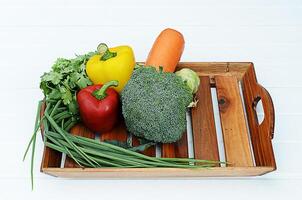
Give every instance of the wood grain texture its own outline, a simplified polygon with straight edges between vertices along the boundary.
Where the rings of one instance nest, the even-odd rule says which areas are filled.
[[[200,85],[198,91],[196,95],[198,102],[196,107],[192,108],[191,112],[192,116],[192,126],[194,146],[194,152],[195,158],[199,159],[214,160],[219,160],[219,156],[217,138],[213,109],[213,106],[211,93],[210,78],[207,76],[200,76]]]
[[[164,157],[171,158],[175,157],[180,158],[187,158],[188,156],[188,147],[187,136],[187,132],[184,132],[180,140],[174,143],[168,144],[162,144],[161,149],[161,156]]]
[[[273,166],[276,170],[276,164],[274,156],[272,144],[271,140],[274,135],[274,125],[275,121],[274,108],[272,100],[267,90],[257,83],[257,81],[253,64],[251,64],[247,72],[244,76],[242,82],[242,87],[249,125],[252,143],[255,160],[257,166]],[[264,119],[261,124],[259,124],[256,111],[255,111],[257,103],[261,98],[264,112]]]
[[[88,138],[93,139],[95,138],[95,134],[87,128],[82,124],[78,124],[74,126],[73,126],[70,131],[71,134],[74,135],[80,136]],[[64,165],[65,168],[79,168],[80,166],[71,158],[67,156],[66,157]]]
[[[200,76],[206,76],[210,77],[210,80],[211,84],[214,84],[214,77],[219,75],[226,76],[233,76],[237,78],[240,81],[251,64],[251,62],[179,62],[177,66],[176,71],[180,70],[184,68],[189,68],[193,70]],[[140,64],[144,64],[144,62],[139,62]]]
[[[249,176],[255,176],[262,175],[269,172],[274,169],[271,167],[215,167],[211,168],[191,169],[169,168],[107,168],[84,168],[86,169],[78,168],[70,168],[66,169],[58,168],[47,168],[43,169],[43,172],[55,176],[63,177],[68,178],[118,178],[116,179],[125,178],[127,179],[132,178],[181,178],[185,177],[189,178],[196,177],[233,177],[240,176],[238,177]]]
[[[123,141],[123,142],[127,141],[127,136],[128,136],[125,124],[124,123],[121,119],[116,126],[110,131],[102,133],[100,133],[100,139],[101,141],[110,140],[114,140]]]
[[[62,155],[61,153],[50,148],[45,146],[44,148],[42,160],[41,167],[40,171],[41,170],[42,172],[42,168],[47,168],[60,167]]]
[[[161,157],[170,158],[176,157],[175,148],[175,144],[173,143],[165,143],[167,144],[162,144],[161,147]]]
[[[188,145],[187,136],[187,132],[184,132],[180,140],[176,142],[175,147],[175,156],[179,158],[187,158],[188,156]]]
[[[218,102],[220,115],[220,119],[221,123],[226,157],[226,161],[231,163],[228,165],[234,166],[238,166],[242,167],[247,166],[253,166],[253,162],[250,145],[249,146],[248,132],[242,103],[237,78],[230,76],[215,76],[216,85]]]
[[[229,76],[233,76],[237,78],[239,80],[241,80],[247,69],[250,64],[250,62],[180,62],[178,65],[176,70],[189,67],[190,68],[196,72],[200,76],[209,76],[212,84],[213,82],[213,78],[218,75]]]

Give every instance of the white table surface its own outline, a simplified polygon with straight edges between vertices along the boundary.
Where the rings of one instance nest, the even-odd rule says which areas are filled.
[[[184,199],[194,198],[247,199],[282,199],[286,198],[301,199],[302,181],[302,127],[302,108],[301,104],[302,94],[301,62],[302,54],[302,1],[270,0],[243,1],[239,0],[223,1],[214,0],[200,1],[168,1],[154,0],[147,2],[136,0],[123,1],[119,0],[108,1],[96,0],[0,0],[0,67],[1,71],[0,86],[1,91],[0,106],[0,154],[1,158],[0,173],[0,199],[97,199],[159,199],[163,198]],[[275,105],[276,117],[275,137],[273,143],[278,169],[277,171],[260,177],[223,179],[219,178],[188,180],[70,180],[51,177],[40,173],[39,169],[43,143],[38,139],[35,166],[35,190],[31,192],[29,175],[30,163],[29,158],[24,164],[21,160],[26,144],[32,132],[37,103],[43,96],[39,88],[39,77],[44,71],[48,71],[57,57],[67,57],[93,50],[99,42],[106,42],[110,45],[128,44],[133,46],[138,62],[145,59],[155,37],[164,27],[171,27],[179,30],[185,35],[186,45],[182,61],[250,61],[254,62],[259,82],[265,86],[272,96]]]

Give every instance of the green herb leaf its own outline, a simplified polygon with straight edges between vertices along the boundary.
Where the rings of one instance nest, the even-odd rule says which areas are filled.
[[[68,108],[71,113],[76,114],[78,113],[78,105],[76,100],[74,99],[68,104]]]
[[[53,71],[61,73],[62,71],[66,70],[66,69],[69,65],[70,64],[70,60],[63,58],[58,58],[52,67]]]
[[[59,84],[61,79],[62,79],[62,74],[61,74],[57,72],[52,71],[48,73],[45,73],[42,77],[42,81],[50,81],[55,85]]]
[[[70,74],[70,81],[75,83],[76,82],[77,82],[80,77],[80,74],[76,72],[72,72],[74,73]]]
[[[90,57],[96,54],[98,52],[91,52],[84,55],[80,55],[72,59],[58,58],[53,65],[51,71],[42,75],[41,78],[40,88],[42,89],[45,96],[47,100],[55,100],[62,99],[64,104],[68,107],[69,111],[75,115],[78,115],[77,105],[75,101],[76,97],[76,91],[77,91],[90,85],[92,85],[92,83],[89,79],[86,73],[86,63]]]
[[[60,92],[62,96],[61,98],[62,98],[64,104],[67,105],[70,103],[71,103],[72,99],[72,94],[69,89],[67,89],[63,86],[61,87],[60,88]]]
[[[78,87],[81,89],[85,88],[86,87],[91,84],[91,81],[87,78],[83,77],[85,76],[80,76],[80,77],[77,82]]]
[[[43,81],[43,82],[40,83],[40,87],[43,91],[44,95],[49,95],[47,94],[51,93],[52,89],[48,86],[48,82]]]
[[[60,99],[62,95],[60,91],[61,90],[59,90],[55,88],[56,89],[50,90],[52,91],[48,94],[47,98],[48,96],[48,99]]]

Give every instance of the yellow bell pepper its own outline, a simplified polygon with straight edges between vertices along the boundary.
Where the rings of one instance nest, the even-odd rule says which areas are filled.
[[[131,47],[127,46],[119,46],[112,48],[108,48],[106,44],[101,43],[98,47],[99,54],[92,56],[88,61],[86,65],[86,72],[91,81],[95,84],[104,84],[109,81],[113,80],[117,80],[119,82],[118,86],[113,88],[118,92],[121,92],[130,78],[135,66],[135,60],[133,51]]]

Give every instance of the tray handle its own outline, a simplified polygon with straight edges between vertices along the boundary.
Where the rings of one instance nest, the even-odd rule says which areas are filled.
[[[255,95],[253,103],[254,115],[256,121],[258,126],[259,126],[259,129],[261,129],[268,134],[271,139],[273,139],[274,135],[275,118],[274,107],[272,99],[268,91],[263,87],[259,84],[257,84],[258,90],[258,91]],[[263,121],[259,124],[257,115],[256,108],[257,105],[260,100],[262,101],[263,109],[264,113],[264,117]]]
[[[276,169],[276,166],[271,139],[274,137],[274,132],[275,116],[273,102],[271,97],[267,90],[259,84],[258,84],[253,64],[251,63],[247,70],[242,78],[242,88],[247,115],[251,138],[255,160],[256,166],[270,166]],[[261,98],[264,112],[264,117],[263,121],[259,124],[256,110],[256,106]]]
[[[259,129],[260,134],[264,134],[272,140],[274,136],[275,118],[275,114],[273,102],[271,97],[268,91],[262,86],[257,82],[257,80],[253,64],[247,69],[247,70],[242,79],[242,86],[245,103],[250,128]],[[263,120],[259,125],[256,109],[257,104],[261,99],[264,113],[264,118]]]

